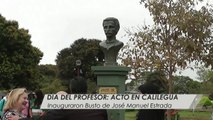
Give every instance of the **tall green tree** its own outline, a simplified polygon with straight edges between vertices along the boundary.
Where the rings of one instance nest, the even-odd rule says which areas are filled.
[[[56,65],[48,64],[44,65],[39,65],[38,68],[40,73],[45,76],[52,78],[56,78],[58,74],[58,69]]]
[[[141,0],[141,4],[145,6],[149,11],[153,19],[154,25],[150,26],[149,25],[145,25],[135,32],[130,31],[128,34],[130,37],[129,43],[124,47],[123,52],[123,64],[127,66],[133,64],[133,62],[138,64],[139,67],[149,71],[158,70],[164,71],[167,76],[168,82],[168,93],[173,93],[173,76],[175,72],[179,69],[186,69],[190,63],[194,62],[196,65],[200,63],[204,63],[211,66],[213,57],[211,57],[213,52],[212,37],[212,26],[213,20],[212,7],[209,5],[205,5],[203,6],[199,3],[203,0]],[[170,120],[170,114],[167,118]],[[202,6],[199,9],[198,5]]]
[[[213,70],[204,66],[200,66],[197,70],[198,80],[200,80],[202,82],[210,81],[213,82]]]
[[[198,78],[201,82],[202,84],[202,93],[205,94],[213,94],[213,87],[212,89],[213,83],[213,70],[209,68],[204,68],[206,67],[202,66],[197,70]]]
[[[24,28],[19,28],[18,23],[19,22],[7,20],[1,15],[0,16],[0,84],[0,88],[7,89],[13,88],[16,87],[25,87],[32,86],[36,77],[37,73],[36,72],[36,68],[43,55],[43,53],[37,48],[33,46],[32,47],[31,40],[30,41],[31,36],[29,35],[28,30],[22,29]]]
[[[91,66],[102,65],[103,65],[103,61],[104,55],[100,48],[99,43],[101,42],[100,40],[92,39],[86,39],[82,38],[77,40],[72,44],[71,44],[69,48],[65,48],[61,50],[58,54],[56,59],[56,63],[58,67],[59,73],[59,77],[64,80],[69,80],[73,78],[73,77],[78,75],[76,73],[77,71],[76,60],[81,60],[81,66],[79,66],[81,70],[82,70],[84,74],[83,75],[86,79],[93,80],[95,79],[91,70]]]
[[[145,25],[139,29],[141,30],[135,32],[129,31],[128,34],[130,37],[128,44],[123,48],[122,63],[127,66],[130,65],[135,64],[142,70],[148,71],[159,70],[164,71],[167,75],[169,87],[168,92],[172,94],[172,77],[175,72],[179,69],[186,69],[190,63],[194,62],[197,64],[203,62],[209,65],[212,58],[207,56],[211,56],[212,42],[212,22],[213,24],[212,8],[207,5],[202,7],[198,9],[194,0],[181,0],[177,1],[171,0],[142,0],[141,3],[149,10],[150,14],[153,17],[154,25],[152,26]]]
[[[197,81],[195,81],[192,79],[186,76],[174,76],[173,85],[174,83],[174,93],[179,94],[199,94],[201,90],[202,86],[202,83]]]

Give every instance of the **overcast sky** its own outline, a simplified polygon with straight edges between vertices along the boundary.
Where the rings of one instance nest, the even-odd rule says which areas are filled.
[[[83,37],[89,39],[94,38],[104,40],[105,36],[102,27],[102,22],[104,18],[109,17],[115,17],[119,19],[121,26],[120,30],[117,37],[119,40],[123,40],[128,41],[123,36],[125,35],[124,28],[141,25],[145,21],[150,21],[149,13],[143,6],[139,4],[139,0],[1,0],[0,5],[0,13],[8,20],[14,20],[18,21],[19,25],[24,28],[29,30],[29,34],[32,36],[31,40],[33,45],[39,48],[44,54],[44,55],[40,63],[43,64],[55,64],[56,55],[62,49],[67,47],[76,40]]]
[[[28,29],[31,36],[31,39],[33,46],[38,47],[44,54],[40,64],[55,64],[55,61],[57,53],[64,48],[68,47],[76,40],[82,38],[92,39],[93,38],[102,40],[106,39],[102,28],[102,21],[107,17],[115,17],[119,19],[121,27],[118,33],[117,38],[125,43],[128,39],[124,36],[125,34],[125,29],[142,25],[145,23],[151,25],[152,21],[148,11],[143,6],[139,4],[140,0],[0,0],[0,14],[8,20],[14,20],[18,21],[20,27],[23,28]],[[193,78],[196,76],[194,72],[189,71],[185,73]]]

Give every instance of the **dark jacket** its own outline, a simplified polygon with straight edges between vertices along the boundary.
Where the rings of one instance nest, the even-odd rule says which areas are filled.
[[[107,114],[106,110],[51,110],[49,111],[44,115],[42,119],[45,120],[107,120]]]
[[[165,110],[161,109],[142,109],[137,113],[137,117],[136,120],[164,120],[164,116]],[[142,85],[138,88],[141,93],[146,94],[160,94],[160,90],[159,90],[160,88],[156,86],[151,83],[146,83]]]
[[[135,120],[164,120],[164,116],[165,110],[159,109],[143,109],[139,110],[139,111],[137,115],[137,119]]]

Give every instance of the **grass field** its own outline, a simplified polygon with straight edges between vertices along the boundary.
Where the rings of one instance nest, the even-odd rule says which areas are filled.
[[[199,112],[185,111],[181,111],[179,112],[181,120],[211,120],[211,112],[206,112],[202,111],[204,112]]]
[[[180,120],[211,120],[211,112],[201,112],[195,111],[195,112],[183,110],[181,111],[178,112],[178,113],[180,116]],[[125,113],[125,120],[135,120],[136,118],[137,111],[136,110],[134,111],[129,111]]]
[[[136,117],[137,111],[129,111],[125,113],[125,120],[136,120]]]

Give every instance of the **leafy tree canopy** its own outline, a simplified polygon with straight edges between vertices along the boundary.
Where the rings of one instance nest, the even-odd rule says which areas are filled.
[[[199,68],[197,72],[198,76],[198,78],[202,83],[202,91],[203,95],[205,92],[205,94],[209,94],[213,95],[213,86],[212,88],[213,84],[213,71],[211,69],[207,68],[206,68],[203,66]]]
[[[42,74],[49,77],[56,78],[58,73],[58,69],[56,65],[48,64],[44,65],[39,65],[38,68],[41,74]]]
[[[131,30],[127,32],[130,38],[128,43],[123,49],[122,59],[122,63],[127,66],[134,66],[134,68],[138,67],[137,68],[142,71],[150,71],[159,70],[163,71],[167,76],[169,88],[169,93],[173,92],[172,91],[172,78],[174,73],[179,69],[186,69],[189,63],[194,62],[196,64],[203,63],[207,65],[212,65],[212,49],[213,51],[212,38],[213,10],[211,6],[208,4],[200,8],[196,7],[200,2],[202,0],[141,0],[141,4],[142,4],[149,10],[150,14],[153,18],[154,24],[153,26],[145,25],[140,28],[135,32]]]
[[[75,76],[76,76],[75,71],[76,73],[76,60],[81,60],[82,65],[78,67],[83,71],[84,75],[84,77],[88,78],[92,78],[91,67],[92,66],[103,64],[103,60],[104,56],[99,46],[100,40],[92,39],[86,39],[82,38],[77,40],[72,44],[71,44],[69,48],[65,48],[60,51],[57,56],[56,61],[59,71],[59,77],[66,80],[69,80]]]
[[[0,16],[0,79],[1,85],[0,83],[0,88],[9,89],[15,87],[27,87],[32,85],[34,81],[32,81],[35,77],[36,73],[35,69],[41,59],[43,55],[43,53],[37,48],[31,45],[31,39],[30,41],[31,36],[28,34],[28,30],[22,29],[24,28],[19,28],[18,23],[19,22],[7,20],[1,15]]]
[[[184,76],[174,76],[174,81],[173,79],[174,83],[174,93],[179,94],[199,94],[201,91],[202,83],[201,83],[197,81],[195,81],[188,77]]]

